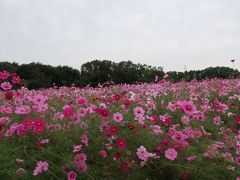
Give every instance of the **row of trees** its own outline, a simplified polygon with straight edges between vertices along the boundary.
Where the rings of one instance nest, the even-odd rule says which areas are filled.
[[[182,72],[178,72],[174,71],[168,72],[168,74],[170,78],[171,81],[176,82],[182,80],[190,81],[194,79],[200,80],[207,79],[219,78],[224,79],[236,78],[240,77],[240,73],[237,69],[233,69],[228,67],[210,67],[203,70],[194,70]]]
[[[111,61],[105,60],[101,61],[97,60],[93,60],[95,61],[88,62],[82,65],[80,71],[67,66],[59,66],[55,67],[48,65],[44,65],[40,63],[36,63],[24,64],[20,65],[16,63],[2,62],[0,64],[0,70],[6,70],[11,72],[15,72],[24,79],[23,84],[30,89],[46,88],[51,87],[54,85],[59,86],[69,86],[74,85],[82,87],[89,85],[94,87],[100,84],[103,84],[107,82],[111,82],[117,84],[122,83],[126,83],[151,82],[155,81],[155,77],[158,76],[161,80],[165,74],[162,67],[156,67],[139,64],[135,64],[130,61],[124,61],[117,63]],[[170,71],[172,72],[167,72],[169,76],[169,80],[176,82],[181,80],[185,80],[189,81],[193,79],[201,80],[211,78],[235,78],[240,77],[239,71],[226,67],[213,67],[202,70],[181,72]]]

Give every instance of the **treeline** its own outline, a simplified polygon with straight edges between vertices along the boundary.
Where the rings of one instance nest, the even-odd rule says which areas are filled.
[[[120,83],[126,83],[133,84],[131,83],[154,82],[157,75],[159,79],[162,79],[165,73],[162,67],[157,67],[139,64],[135,64],[130,61],[124,61],[117,63],[111,61],[105,60],[102,61],[98,60],[93,60],[95,61],[88,62],[82,65],[80,71],[76,69],[66,66],[59,66],[55,67],[48,65],[44,65],[40,63],[20,64],[16,63],[2,62],[0,64],[0,70],[6,70],[10,72],[14,72],[23,78],[24,85],[30,89],[46,88],[51,87],[54,85],[59,86],[70,86],[74,85],[76,86],[83,87],[89,85],[94,87],[100,84],[111,83],[119,84]],[[235,78],[240,77],[239,71],[226,67],[213,67],[202,70],[198,70],[182,72],[178,72],[174,71],[168,72],[168,80],[175,82],[182,80],[190,81],[194,79],[200,80],[204,79],[217,78]]]

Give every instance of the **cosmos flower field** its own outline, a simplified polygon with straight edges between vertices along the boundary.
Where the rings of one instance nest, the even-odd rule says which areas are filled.
[[[21,85],[21,77],[3,70],[0,74],[0,95],[0,179],[66,179],[70,180],[81,179],[178,179],[186,180],[191,179],[229,179],[240,179],[240,79],[223,80],[219,79],[172,83],[165,79],[155,83],[130,85],[126,84],[95,88],[59,87],[37,90],[29,90]]]

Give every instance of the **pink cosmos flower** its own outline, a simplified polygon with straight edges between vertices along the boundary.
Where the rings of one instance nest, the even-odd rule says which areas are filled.
[[[81,151],[82,145],[73,145],[73,153]]]
[[[228,110],[228,106],[225,104],[216,99],[216,100],[213,101],[213,103],[217,111],[220,112],[224,113]]]
[[[186,158],[188,159],[187,160],[190,162],[196,159],[198,157],[194,156],[190,156]]]
[[[165,153],[165,157],[170,160],[175,160],[177,156],[178,153],[177,152],[174,148],[170,148],[166,150]]]
[[[148,157],[148,153],[145,147],[144,146],[140,146],[137,150],[137,153],[136,153],[139,159],[145,161],[146,161]]]
[[[148,158],[153,157],[154,157],[158,158],[155,153],[152,153],[148,152],[144,146],[140,146],[137,150],[137,153],[136,153],[139,159],[145,161],[149,160],[148,159]]]
[[[8,117],[0,117],[0,127],[3,126],[4,126],[10,122],[10,118]]]
[[[6,114],[10,114],[14,111],[13,110],[12,106],[8,106],[4,105],[5,106],[0,106],[0,113]]]
[[[189,125],[190,120],[191,121],[189,117],[188,116],[184,116],[181,118],[181,122],[185,125]]]
[[[76,180],[77,174],[74,172],[72,171],[68,173],[68,180]]]
[[[145,110],[141,107],[135,107],[134,110],[134,114],[136,117],[143,116],[145,112]]]
[[[82,144],[83,142],[85,146],[88,146],[89,144],[88,145],[89,141],[88,136],[85,134],[80,137]]]
[[[12,86],[9,82],[2,82],[4,83],[0,83],[2,84],[0,85],[3,90],[9,90],[13,87]]]
[[[192,114],[196,111],[196,107],[193,103],[192,101],[183,101],[182,104],[182,108],[185,113],[191,115]]]
[[[87,160],[87,156],[83,153],[82,153],[75,155],[74,160],[77,161],[86,161]]]
[[[24,126],[20,124],[17,128],[16,130],[16,134],[19,136],[23,136],[27,135],[28,131],[28,130],[24,128]]]
[[[44,139],[39,142],[42,144],[48,144],[49,143],[49,139]]]
[[[74,162],[73,162],[76,167],[76,169],[77,167],[79,171],[86,172],[87,170],[87,163],[86,165],[87,156],[83,153],[81,153],[74,156]]]
[[[123,117],[121,113],[118,112],[114,114],[113,117],[114,121],[119,122],[117,123],[121,123],[123,121]]]
[[[35,105],[44,104],[47,99],[45,96],[41,95],[38,95],[34,96],[32,100]]]
[[[215,125],[220,126],[221,124],[221,118],[222,117],[219,116],[215,117],[213,121]]]
[[[36,176],[40,174],[44,171],[45,173],[48,169],[49,165],[46,161],[41,161],[37,162],[37,164],[35,170],[33,171],[33,175]]]
[[[150,121],[155,124],[158,122],[158,116],[154,115],[154,116],[149,117]]]
[[[80,108],[77,112],[77,113],[79,117],[83,117],[87,114],[88,110],[87,108]]]
[[[15,123],[14,124],[13,123],[5,133],[6,138],[7,137],[9,137],[13,136],[16,131],[17,131],[19,124]]]
[[[25,115],[30,113],[31,109],[29,106],[25,105],[21,105],[21,106],[16,107],[15,113],[21,115]]]
[[[231,153],[227,152],[223,153],[222,154],[222,155],[225,159],[229,161],[234,162],[234,159]]]
[[[99,154],[102,158],[106,158],[107,156],[107,152],[105,150],[101,150],[99,153]]]
[[[88,104],[88,100],[84,97],[81,96],[76,99],[76,103],[80,105],[84,105]]]
[[[156,125],[154,125],[153,128],[153,132],[155,135],[159,135],[163,133],[163,132],[160,126]]]
[[[167,73],[163,75],[165,76],[163,77],[164,79],[168,78],[168,74]]]
[[[239,156],[235,158],[237,164],[240,166],[240,156]]]
[[[34,110],[41,113],[45,112],[48,108],[48,105],[43,103],[44,104],[41,104],[33,105],[32,108]]]

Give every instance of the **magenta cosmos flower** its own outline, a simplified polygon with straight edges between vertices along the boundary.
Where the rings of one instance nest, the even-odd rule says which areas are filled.
[[[75,172],[72,171],[68,173],[68,180],[75,180],[77,175]]]
[[[63,108],[63,113],[64,117],[69,118],[70,118],[74,117],[75,113],[74,115],[74,110],[73,106],[67,105],[66,104]]]
[[[177,156],[177,152],[174,148],[170,148],[166,150],[165,153],[165,157],[170,160],[175,160]]]
[[[9,72],[5,71],[1,71],[0,74],[0,79],[3,80],[7,79],[10,75],[11,76]]]
[[[20,84],[22,80],[21,79],[19,76],[13,76],[12,79],[12,83],[16,84]]]
[[[126,147],[126,139],[124,138],[118,138],[117,140],[116,138],[116,143],[117,147],[121,149],[125,149]]]
[[[195,112],[197,108],[196,107],[193,103],[192,101],[183,101],[182,106],[182,108],[185,113],[190,115],[194,113]]]

